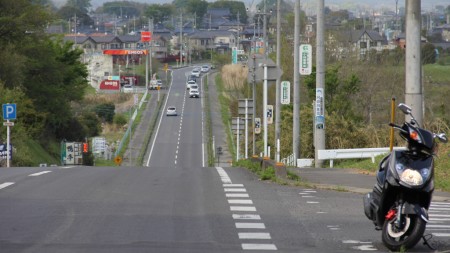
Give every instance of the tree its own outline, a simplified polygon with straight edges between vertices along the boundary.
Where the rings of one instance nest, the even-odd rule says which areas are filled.
[[[210,4],[210,8],[229,8],[230,10],[231,16],[231,20],[237,20],[237,16],[239,12],[239,16],[240,22],[246,24],[248,19],[246,8],[244,3],[239,1],[238,1],[219,0]]]
[[[422,48],[422,53],[421,51],[422,57],[422,64],[432,64],[436,63],[436,49],[434,45],[430,43],[426,43]]]
[[[203,19],[203,16],[206,14],[208,6],[208,2],[205,0],[188,0],[186,8],[187,8],[187,12],[190,13],[196,17],[196,23],[198,24],[197,27],[200,25]]]
[[[145,9],[144,14],[145,16],[149,18],[153,18],[153,22],[156,23],[162,22],[166,20],[175,13],[175,9],[174,5],[168,4],[152,4]]]
[[[89,9],[92,5],[91,6],[90,0],[67,0],[66,6],[71,7],[72,7],[81,11],[82,13],[87,14],[89,13]]]

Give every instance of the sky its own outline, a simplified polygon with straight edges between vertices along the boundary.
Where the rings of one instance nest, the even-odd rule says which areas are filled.
[[[325,0],[325,6],[344,9],[348,8],[349,9],[358,5],[365,8],[372,8],[375,4],[378,9],[384,8],[395,9],[396,0]],[[450,0],[422,0],[421,3],[423,11],[428,11],[433,10],[435,6],[440,5],[446,6],[450,5]],[[300,0],[301,5],[305,8],[313,9],[315,10],[317,0]],[[150,4],[154,4],[171,3],[173,0],[132,0],[130,1],[142,2]],[[101,6],[105,2],[111,2],[117,0],[91,0],[91,3],[94,8]],[[263,0],[241,0],[248,6],[254,4],[255,5]],[[66,0],[52,0],[58,7],[63,5]],[[405,0],[398,0],[398,7],[405,7]],[[212,0],[206,0],[209,2],[215,2]],[[286,0],[289,1],[294,2],[294,0]]]

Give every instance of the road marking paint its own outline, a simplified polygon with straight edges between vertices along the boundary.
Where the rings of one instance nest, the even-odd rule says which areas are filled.
[[[321,202],[313,201],[307,201],[308,204],[317,204]]]
[[[319,212],[315,212],[318,214],[327,214],[329,212],[317,211]]]
[[[304,195],[303,194],[302,198],[313,198],[316,196]]]
[[[0,189],[1,189],[5,188],[14,184],[14,182],[5,182],[7,183],[0,184]]]
[[[224,188],[225,192],[246,192],[246,189],[244,188],[225,188],[225,190]]]
[[[450,225],[434,225],[431,224],[427,225],[427,228],[450,228]]]
[[[250,220],[259,220],[261,219],[260,215],[254,214],[234,214],[232,215],[233,219],[237,219]]]
[[[439,208],[433,207],[429,209],[431,211],[429,212],[438,211],[450,211],[450,208]]]
[[[237,222],[239,223],[235,223],[236,228],[241,229],[264,229],[266,228],[264,223],[241,223]]]
[[[364,251],[375,251],[378,249],[374,248],[374,246],[372,245],[363,245],[359,246],[351,247],[354,249]]]
[[[229,199],[228,202],[230,204],[253,204],[252,200],[244,199]]]
[[[277,250],[277,247],[273,244],[242,244],[242,249],[245,250]]]
[[[28,176],[38,176],[48,173],[53,172],[51,171],[41,171],[43,172],[33,173],[35,174],[31,174]]]
[[[244,187],[243,184],[223,184],[223,187]]]
[[[307,193],[302,192],[298,194],[302,195],[309,195],[311,193]]]
[[[303,190],[303,192],[308,193],[315,193],[318,191],[312,190]]]
[[[233,197],[248,198],[249,198],[249,195],[246,193],[228,193],[227,192],[226,197],[231,197],[229,198]]]
[[[256,207],[248,206],[230,206],[230,210],[233,211],[256,211]]]
[[[450,215],[440,214],[433,214],[429,216],[431,217],[429,218],[434,217],[450,217]]]
[[[270,240],[271,238],[270,233],[238,233],[239,239],[257,239]]]
[[[430,222],[437,221],[450,221],[450,218],[434,218],[430,217]]]
[[[450,233],[431,233],[435,236],[440,237],[450,237]]]

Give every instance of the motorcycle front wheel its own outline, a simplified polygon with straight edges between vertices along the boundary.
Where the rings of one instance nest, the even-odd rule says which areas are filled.
[[[397,228],[395,224],[396,219],[386,220],[384,223],[382,231],[382,240],[385,246],[389,249],[393,251],[398,251],[402,249],[402,246],[406,250],[411,248],[415,246],[419,241],[422,237],[426,226],[426,222],[422,220],[419,216],[415,215],[404,215],[402,220],[403,225],[401,229]]]

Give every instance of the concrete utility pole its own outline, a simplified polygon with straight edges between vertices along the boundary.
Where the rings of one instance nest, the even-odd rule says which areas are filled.
[[[300,85],[299,81],[300,77],[299,68],[299,57],[300,35],[300,0],[295,0],[294,12],[295,14],[294,42],[294,73],[293,82],[294,80],[293,95],[294,100],[293,103],[293,153],[295,164],[297,164],[297,159],[299,158],[300,130],[299,110],[300,106]]]
[[[323,112],[323,127],[319,128],[314,125],[315,141],[315,167],[318,168],[322,167],[324,161],[318,159],[318,150],[325,150],[325,85],[325,57],[324,34],[325,27],[324,6],[324,0],[318,0],[317,17],[317,33],[316,38],[317,42],[316,57],[316,66],[317,64],[316,72],[316,104],[314,110],[315,114],[317,111],[317,107],[320,106],[321,107],[320,111]],[[317,101],[321,96],[322,101]]]
[[[405,103],[411,107],[416,119],[421,126],[423,122],[422,85],[421,56],[421,35],[420,31],[421,27],[421,0],[406,0],[406,56],[405,71],[406,75],[405,92]],[[409,120],[409,116],[405,114],[405,120]]]
[[[276,96],[275,117],[275,141],[277,144],[280,138],[280,113],[281,109],[280,92],[280,77],[276,81]],[[281,44],[280,40],[281,34],[281,25],[280,4],[281,0],[277,0],[277,35],[276,56],[276,64],[281,70]],[[276,162],[280,162],[280,151],[278,147],[276,150]]]
[[[183,64],[183,30],[182,11],[180,14],[180,68]]]
[[[150,74],[150,78],[152,78],[152,53],[153,31],[153,20],[151,17],[149,20],[149,30],[151,33],[151,40],[149,42],[150,49],[149,52],[149,62]]]
[[[263,36],[264,44],[263,42],[264,52],[264,57],[266,60],[268,55],[267,52],[267,31],[266,33],[267,25],[267,19],[266,14],[267,16],[266,9],[266,0],[264,0],[263,20]]]

